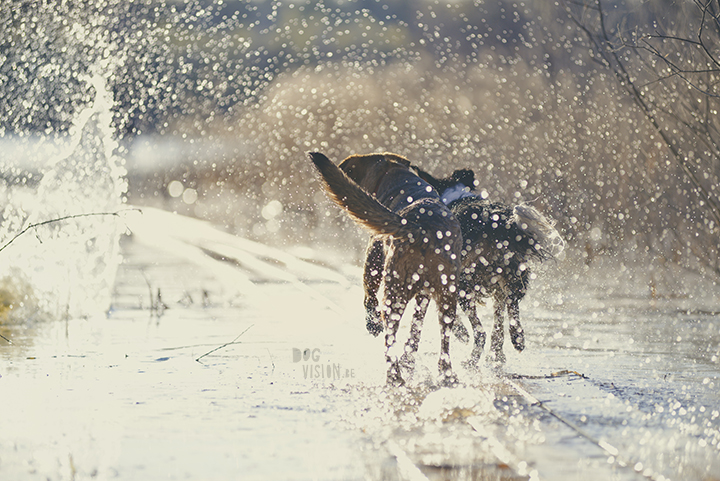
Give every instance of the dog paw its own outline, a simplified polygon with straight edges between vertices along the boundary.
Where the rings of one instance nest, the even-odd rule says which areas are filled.
[[[369,317],[366,320],[366,328],[369,333],[376,337],[384,331],[384,327],[382,323],[375,320]]]
[[[470,371],[475,371],[479,368],[477,359],[470,358],[461,362],[462,367],[467,370]]]
[[[412,381],[414,377],[416,364],[413,354],[404,353],[400,358],[398,363],[401,376],[409,381]]]
[[[497,350],[499,351],[492,351],[488,356],[489,361],[498,364],[503,364],[506,362],[506,358],[502,350]]]
[[[413,371],[415,367],[415,360],[413,354],[405,353],[400,357],[399,362],[400,367],[408,371]]]
[[[441,374],[440,385],[443,387],[455,387],[459,385],[459,380],[454,372],[450,371],[446,371]]]
[[[456,338],[461,342],[465,344],[469,342],[470,337],[468,332],[466,328],[460,320],[456,320],[453,325],[452,331]]]
[[[387,374],[387,381],[386,381],[389,386],[397,387],[401,387],[405,385],[405,381],[400,374],[398,366],[394,365],[395,366],[390,367]]]
[[[476,370],[479,368],[479,364],[480,358],[482,354],[482,349],[477,350],[479,349],[475,348],[471,353],[468,359],[462,362],[463,367],[468,370]]]

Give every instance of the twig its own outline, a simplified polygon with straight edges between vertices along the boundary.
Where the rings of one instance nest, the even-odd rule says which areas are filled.
[[[121,212],[133,210],[140,210],[138,209],[125,209],[120,211],[112,212],[86,213],[70,215],[35,223],[29,225],[22,230],[13,237],[0,248],[0,253],[18,238],[30,230],[42,226],[67,220],[85,217],[100,216],[119,216]]]
[[[244,334],[252,327],[255,326],[253,325],[255,324],[251,325],[247,328],[234,339],[230,342],[224,344],[202,355],[195,360],[200,363],[200,359],[229,345],[233,344]]]
[[[150,281],[147,276],[144,269],[141,269],[141,273],[147,285],[149,293],[149,307],[151,314],[154,310],[154,306],[155,304],[154,299],[151,282]]]
[[[0,333],[0,338],[4,339],[6,341],[10,344],[12,344],[12,341],[1,334]]]
[[[201,344],[197,344],[187,345],[168,347],[161,348],[158,350],[163,351],[173,350],[188,349],[202,347],[212,346],[216,344],[212,343],[203,343]]]
[[[274,373],[275,368],[274,359],[269,349],[267,349],[269,355],[270,355],[272,367],[272,373]]]

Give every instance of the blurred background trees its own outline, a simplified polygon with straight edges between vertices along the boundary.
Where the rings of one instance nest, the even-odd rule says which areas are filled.
[[[720,180],[718,100],[717,84],[720,79],[720,3],[704,0],[680,3],[664,2],[649,3],[631,12],[616,9],[612,3],[594,0],[583,3],[565,3],[569,16],[591,46],[595,60],[613,74],[619,87],[631,99],[650,126],[651,137],[665,155],[665,172],[653,195],[653,202],[665,214],[654,221],[655,228],[662,227],[662,234],[658,239],[651,233],[645,245],[665,259],[671,252],[674,261],[684,257],[685,252],[716,272],[720,272],[718,260],[718,227],[720,223]],[[668,182],[672,177],[674,184]]]
[[[128,168],[130,203],[159,205],[227,225],[233,232],[282,245],[337,245],[337,236],[361,253],[366,238],[323,198],[303,152],[320,149],[336,160],[357,152],[393,150],[440,175],[459,167],[471,167],[490,197],[507,202],[532,202],[555,219],[576,254],[590,263],[603,254],[620,260],[647,258],[701,272],[719,274],[718,146],[717,91],[719,22],[717,2],[566,1],[398,1],[252,2],[246,1],[76,2],[61,11],[38,2],[13,0],[0,6],[0,85],[3,111],[0,128],[4,138],[61,132],[92,95],[78,73],[103,65],[115,97],[114,124]],[[46,31],[43,43],[32,34]]]

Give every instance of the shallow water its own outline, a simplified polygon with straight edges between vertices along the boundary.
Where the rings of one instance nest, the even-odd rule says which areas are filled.
[[[123,242],[124,256],[108,316],[5,326],[0,333],[13,343],[0,339],[0,399],[5,411],[0,443],[0,474],[3,479],[366,479],[717,479],[720,468],[720,402],[718,398],[720,321],[716,313],[690,312],[677,300],[591,298],[587,293],[566,292],[564,303],[546,300],[541,287],[525,301],[524,320],[529,346],[519,355],[506,346],[508,364],[469,372],[461,367],[469,347],[453,342],[453,363],[462,383],[457,389],[438,389],[434,385],[439,340],[432,309],[424,329],[417,371],[407,390],[385,388],[382,341],[364,332],[358,268],[331,270],[262,246],[227,238],[205,225],[182,220],[160,237],[141,230]],[[234,253],[234,262],[196,250],[199,244]],[[268,263],[274,258],[275,272],[249,260]],[[160,242],[175,249],[156,249],[150,239]]]
[[[617,96],[613,77],[589,68],[593,55],[579,26],[562,22],[569,12],[554,3],[462,2],[375,5],[346,2],[158,2],[152,7],[134,2],[4,2],[0,5],[2,110],[0,121],[0,396],[0,479],[578,479],[719,479],[720,325],[716,282],[696,283],[667,264],[625,268],[651,249],[655,259],[672,258],[689,268],[713,268],[717,257],[705,247],[717,235],[680,171],[672,168],[638,114]],[[528,339],[526,353],[508,351],[508,364],[463,370],[470,346],[453,343],[452,360],[462,384],[456,389],[435,386],[439,339],[435,313],[428,314],[416,373],[406,390],[386,388],[382,341],[364,331],[359,268],[346,259],[360,260],[365,239],[319,190],[303,152],[318,149],[337,160],[351,153],[393,149],[439,174],[471,166],[490,198],[532,202],[555,219],[577,253],[545,266],[521,308]],[[205,223],[152,210],[126,211],[127,202],[159,206],[221,223],[230,232],[293,248],[280,250],[218,231]],[[574,256],[601,265],[603,251],[624,253],[595,269],[567,261]],[[700,167],[702,158],[691,137],[676,144]],[[702,182],[713,192],[712,168]],[[664,292],[688,297],[659,298]]]

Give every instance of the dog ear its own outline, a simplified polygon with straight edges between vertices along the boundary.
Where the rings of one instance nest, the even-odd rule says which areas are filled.
[[[410,168],[410,161],[400,155],[389,153],[375,153],[373,154],[358,154],[350,156],[343,160],[338,166],[350,178],[363,188],[369,191],[373,191],[373,186],[377,187],[378,180],[391,168],[400,166],[404,168]]]
[[[389,161],[398,163],[406,167],[411,167],[411,162],[406,158],[400,155],[392,153],[387,152],[382,155],[386,158],[385,159]]]
[[[363,180],[367,177],[369,170],[379,162],[384,161],[384,157],[380,154],[368,154],[364,155],[352,155],[343,160],[338,166],[349,177],[359,185],[363,185]]]
[[[441,181],[422,169],[416,166],[414,166],[418,176],[424,181],[431,185],[431,186],[437,190],[439,190]]]
[[[451,179],[457,183],[461,183],[472,190],[475,188],[474,179],[475,179],[474,172],[470,169],[459,169],[452,172]]]

